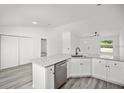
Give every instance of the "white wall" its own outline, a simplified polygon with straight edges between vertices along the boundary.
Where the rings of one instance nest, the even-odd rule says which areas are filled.
[[[33,45],[34,49],[34,58],[39,57],[40,57],[41,53],[40,55],[41,51],[41,38],[48,38],[48,54],[50,55],[54,55],[60,53],[61,53],[61,46],[60,48],[61,44],[61,34],[58,33],[60,32],[53,31],[55,30],[49,28],[35,27],[14,27],[6,26],[4,27],[0,27],[0,34],[14,35],[21,36],[25,36],[32,37],[34,42],[34,47]]]
[[[75,52],[77,47],[81,48],[80,45],[80,37],[77,36],[73,34],[71,34],[71,54],[75,54],[77,52]],[[81,49],[81,51],[82,51],[82,50]]]
[[[114,58],[119,59],[120,56],[119,51],[119,35],[115,35],[117,36],[103,36],[96,38],[98,37],[91,37],[83,38],[80,40],[80,44],[81,48],[83,54],[88,54],[92,56],[92,55],[95,56],[99,56],[100,54],[100,41],[103,40],[107,40],[108,39],[113,40],[113,54]]]
[[[100,48],[99,43],[99,39],[96,37],[83,37],[85,38],[81,38],[80,41],[80,48],[81,46],[82,54],[84,54],[90,56],[95,56],[95,57],[99,56],[100,51],[99,53]]]
[[[52,31],[48,33],[47,34],[47,44],[48,50],[47,48],[48,54],[48,56],[57,55],[58,54],[62,54],[62,32],[57,31],[55,30],[56,31]]]
[[[62,35],[62,53],[65,54],[70,54],[71,52],[71,33],[69,32],[63,32]]]
[[[120,59],[123,60],[124,60],[124,32],[120,32],[120,38],[119,39],[120,43],[119,41],[120,53]]]

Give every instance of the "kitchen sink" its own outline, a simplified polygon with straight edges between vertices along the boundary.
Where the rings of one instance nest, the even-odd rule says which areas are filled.
[[[76,58],[91,58],[83,55],[82,55],[71,55],[71,57]]]
[[[71,57],[83,57],[83,55],[71,55]]]

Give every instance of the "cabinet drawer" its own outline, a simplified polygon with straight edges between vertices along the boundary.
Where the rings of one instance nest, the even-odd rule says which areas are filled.
[[[92,60],[90,59],[84,59],[78,58],[80,59],[76,58],[72,58],[71,61],[72,62],[90,62]]]
[[[71,62],[81,62],[82,60],[83,59],[78,59],[74,58],[76,59],[71,59]]]

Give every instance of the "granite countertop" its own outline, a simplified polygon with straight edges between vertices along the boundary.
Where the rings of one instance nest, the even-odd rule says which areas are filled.
[[[61,55],[57,55],[48,57],[42,57],[33,59],[30,61],[34,64],[37,64],[43,66],[43,67],[47,67],[58,63],[64,60],[71,59],[69,58],[80,59],[78,58],[83,59],[93,59],[93,58],[97,59],[108,60],[113,61],[124,62],[124,60],[122,60],[115,58],[112,59],[108,58],[96,57],[92,56],[78,57],[71,57],[71,55],[67,55],[59,54]]]
[[[70,57],[76,59],[77,59],[81,58],[79,59],[90,59],[94,58],[98,59],[107,60],[113,61],[124,62],[124,60],[122,60],[118,58],[106,58],[100,57],[90,56],[87,56],[83,57]]]
[[[77,59],[90,59],[94,57],[72,57],[70,58]]]
[[[40,66],[47,67],[53,65],[60,62],[64,60],[66,60],[72,57],[69,55],[65,55],[61,54],[59,55],[58,55],[47,57],[36,58],[31,60],[32,63],[35,64],[42,65]]]
[[[100,59],[113,61],[124,62],[124,60],[122,60],[118,58],[109,58],[97,57],[92,57],[95,58]]]

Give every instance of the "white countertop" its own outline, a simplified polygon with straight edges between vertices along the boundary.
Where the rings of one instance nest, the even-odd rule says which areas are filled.
[[[106,60],[115,61],[120,62],[124,62],[124,60],[122,60],[118,58],[109,58],[97,57],[91,57],[93,58]]]
[[[44,57],[33,59],[31,61],[32,63],[40,65],[44,67],[47,67],[55,64],[67,59],[71,58],[71,56],[69,55],[65,55],[59,54],[61,55],[57,55],[48,57]]]
[[[32,59],[31,62],[42,66],[45,67],[47,67],[58,63],[64,60],[71,58],[78,59],[79,58],[83,59],[87,59],[92,58],[90,59],[95,58],[100,59],[109,60],[121,62],[124,62],[124,61],[116,59],[112,59],[97,57],[85,57],[87,58],[81,57],[76,57],[78,58],[74,57],[71,57],[71,55],[67,55],[62,54],[58,55],[47,57],[43,57]]]
[[[87,56],[89,57],[71,57],[74,59],[90,59],[94,58],[98,59],[107,60],[113,61],[124,62],[124,60],[123,60],[116,58],[109,58],[97,57],[93,57],[89,56],[91,57]]]

